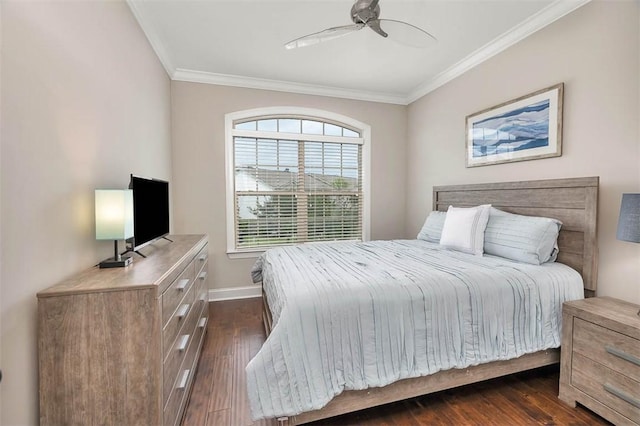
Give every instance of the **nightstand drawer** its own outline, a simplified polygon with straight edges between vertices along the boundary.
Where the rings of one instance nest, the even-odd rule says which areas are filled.
[[[603,404],[636,423],[640,423],[640,383],[610,369],[594,361],[574,352],[573,359],[573,369],[571,377],[571,384]]]
[[[640,341],[609,329],[575,317],[574,323],[573,336],[573,349],[575,353],[578,353],[618,372],[636,381],[640,382]],[[637,390],[636,395],[640,395],[640,390]]]

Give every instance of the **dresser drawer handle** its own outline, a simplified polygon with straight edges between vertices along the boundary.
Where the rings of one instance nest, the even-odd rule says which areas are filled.
[[[207,255],[206,254],[202,254],[198,259],[199,261],[203,262],[207,259]]]
[[[189,377],[190,371],[191,370],[185,370],[177,387],[177,389],[183,389],[185,388]]]
[[[176,287],[176,289],[179,291],[184,291],[184,290],[187,286],[189,282],[189,279],[181,279]]]
[[[201,328],[205,328],[207,323],[207,319],[208,318],[204,317],[199,321],[198,327]]]
[[[188,312],[190,308],[190,304],[183,304],[179,309],[176,314],[176,316],[180,319],[184,318]]]
[[[198,279],[203,280],[205,280],[207,276],[207,272],[205,271],[204,271],[199,274]]]
[[[178,345],[178,351],[184,351],[187,347],[189,341],[190,335],[182,335],[180,339],[180,341]]]
[[[609,346],[605,346],[605,348],[606,352],[630,362],[636,365],[640,366],[640,358],[637,357],[627,353],[614,347]]]
[[[205,300],[206,302],[207,292],[206,290],[202,292],[200,296],[200,300],[204,302]]]
[[[609,384],[605,383],[603,386],[606,391],[614,395],[632,405],[636,407],[636,408],[640,408],[640,400],[637,399],[618,389],[614,387]]]

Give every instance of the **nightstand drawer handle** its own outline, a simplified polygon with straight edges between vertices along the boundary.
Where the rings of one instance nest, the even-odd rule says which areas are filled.
[[[182,291],[186,288],[189,283],[189,279],[181,279],[176,287],[176,288],[178,291]]]
[[[206,317],[202,317],[198,325],[199,328],[205,328],[205,327],[207,323],[207,319]]]
[[[609,346],[605,346],[605,348],[606,352],[630,362],[636,365],[640,366],[640,358],[637,357],[620,350],[614,347]]]
[[[207,272],[204,271],[199,274],[198,279],[203,280],[205,280],[207,276]]]
[[[640,400],[637,399],[618,389],[606,383],[603,386],[606,391],[629,403],[637,408],[640,408]]]

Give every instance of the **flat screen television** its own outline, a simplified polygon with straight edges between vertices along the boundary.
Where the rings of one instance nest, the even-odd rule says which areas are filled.
[[[162,180],[137,176],[132,174],[129,187],[133,192],[134,228],[134,237],[129,240],[131,247],[128,248],[135,251],[169,234],[169,183]]]

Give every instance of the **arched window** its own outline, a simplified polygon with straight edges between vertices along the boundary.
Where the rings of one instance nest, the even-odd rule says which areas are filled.
[[[368,175],[370,127],[351,118],[319,110],[292,107],[288,108],[267,108],[226,114],[226,152],[228,253],[257,252],[273,246],[315,241],[368,240]]]

